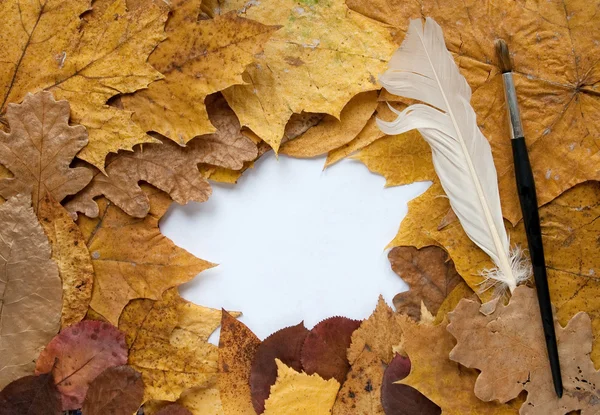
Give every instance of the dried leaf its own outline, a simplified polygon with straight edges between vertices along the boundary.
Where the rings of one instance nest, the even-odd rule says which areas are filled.
[[[257,2],[233,1],[220,2],[221,13],[237,9],[239,14],[267,25],[281,25],[264,47],[264,54],[257,57],[255,62],[247,68],[243,76],[246,85],[237,85],[224,90],[224,95],[242,122],[277,151],[284,133],[285,125],[293,113],[309,112],[329,114],[339,119],[343,107],[358,93],[378,89],[375,77],[385,69],[385,65],[394,48],[388,29],[370,19],[349,10],[342,0],[323,2],[312,1],[300,4],[293,0],[279,1],[276,8],[270,2]]]
[[[226,415],[223,408],[218,388],[215,381],[214,383],[205,387],[195,388],[185,391],[177,402],[190,411],[192,415],[204,415],[208,414],[213,415]]]
[[[91,218],[98,217],[99,209],[93,198],[104,195],[130,216],[145,217],[150,208],[148,198],[141,189],[139,183],[143,181],[149,183],[166,192],[178,203],[185,204],[191,201],[203,202],[207,200],[211,193],[211,187],[198,169],[198,164],[206,163],[231,169],[241,169],[246,161],[254,160],[257,155],[257,147],[252,141],[240,132],[240,125],[235,115],[221,96],[207,98],[210,119],[217,128],[215,133],[197,137],[182,147],[163,137],[158,144],[147,144],[136,147],[133,153],[122,151],[108,159],[106,169],[108,176],[96,169],[92,182],[65,206],[73,213],[80,212]]]
[[[0,162],[13,173],[14,177],[0,179],[0,195],[6,198],[22,193],[32,192],[33,209],[38,212],[38,204],[48,193],[59,202],[68,195],[74,194],[82,189],[90,182],[92,175],[91,171],[85,168],[70,168],[69,166],[75,156],[88,142],[86,130],[81,125],[71,127],[68,123],[70,110],[68,101],[55,101],[51,93],[43,91],[34,95],[30,94],[26,95],[21,105],[9,104],[6,112],[10,133],[0,132]]]
[[[171,404],[166,406],[154,414],[157,415],[193,415],[188,409],[178,404]]]
[[[39,376],[27,376],[16,380],[6,386],[0,393],[0,415],[61,415],[60,395],[54,383],[53,377],[49,374],[44,374]]]
[[[58,266],[59,274],[62,281],[62,308],[61,327],[64,328],[80,321],[85,317],[91,300],[94,277],[94,270],[92,265],[91,258],[80,229],[73,221],[66,210],[48,195],[39,202],[38,217],[43,228],[50,241],[52,248],[52,258]]]
[[[149,62],[164,75],[164,79],[150,84],[148,88],[123,98],[124,108],[135,112],[134,119],[144,131],[155,131],[183,145],[196,136],[214,132],[217,125],[212,126],[203,103],[208,95],[236,84],[243,84],[242,73],[248,64],[252,63],[255,55],[261,52],[264,45],[277,28],[239,17],[232,13],[207,20],[199,19],[201,0],[178,0],[171,3],[171,14],[166,26],[167,40],[159,44],[149,58]]]
[[[377,355],[379,359],[387,364],[392,360],[393,356],[392,347],[400,343],[402,336],[402,330],[400,324],[401,319],[399,314],[395,313],[386,303],[382,296],[380,296],[376,308],[370,317],[362,322],[360,326],[352,335],[352,341],[347,353],[350,364],[353,365],[357,358],[362,354],[366,346]]]
[[[95,378],[91,383],[82,406],[82,412],[86,415],[102,415],[106,414],[117,415],[130,415],[136,412],[142,402],[144,387],[141,374],[128,366],[117,366],[107,369]]]
[[[284,364],[281,360],[276,359],[277,375],[277,381],[271,388],[271,393],[265,404],[264,415],[295,415],[300,414],[327,415],[331,413],[331,409],[334,403],[337,392],[340,386],[336,379],[325,380],[321,378],[316,374],[310,375],[298,372]]]
[[[392,269],[410,286],[410,290],[396,295],[393,300],[396,310],[419,321],[421,316],[421,305],[423,304],[431,313],[436,314],[443,301],[449,294],[462,280],[456,271],[453,263],[445,251],[435,246],[420,248],[410,247],[395,247],[388,254]]]
[[[332,413],[334,415],[345,415],[349,414],[364,415],[384,415],[381,399],[381,389],[385,366],[378,355],[367,347],[365,347],[355,360],[345,382],[339,392]]]
[[[293,157],[305,158],[318,156],[346,144],[358,135],[372,115],[377,105],[377,91],[371,91],[358,94],[347,103],[341,112],[339,120],[332,116],[326,116],[320,124],[312,128],[297,138],[287,142],[281,147],[280,152]]]
[[[361,149],[367,146],[373,142],[385,136],[385,135],[378,127],[376,123],[376,117],[372,117],[367,122],[365,126],[355,138],[346,144],[329,152],[325,163],[325,167],[328,167],[343,159],[356,151]]]
[[[271,386],[275,384],[277,377],[278,367],[276,363],[276,359],[280,360],[285,365],[298,372],[302,370],[301,357],[301,353],[304,341],[309,332],[301,322],[300,324],[282,329],[272,334],[263,341],[257,348],[251,367],[250,380],[249,378],[253,406],[257,414],[262,414],[265,410],[265,400],[269,397]]]
[[[410,373],[411,365],[409,358],[396,354],[384,372],[381,390],[381,401],[385,414],[406,415],[411,415],[415,414],[426,415],[437,415],[441,414],[441,409],[419,392],[413,388],[407,385],[395,384],[396,381],[404,379]]]
[[[256,415],[251,400],[250,384],[249,383],[252,361],[261,342],[249,328],[222,309],[221,331],[219,341],[219,347],[218,366],[219,370],[218,387],[225,415]]]
[[[60,329],[61,295],[61,283],[56,264],[52,261],[49,242],[38,222],[31,206],[31,199],[29,195],[21,194],[10,199],[0,206],[0,356],[0,389],[14,380],[33,373],[35,362],[39,352]]]
[[[123,309],[130,300],[138,298],[158,299],[164,291],[194,278],[197,274],[214,265],[195,257],[174,244],[160,232],[158,222],[167,210],[171,202],[167,195],[155,189],[144,186],[143,190],[150,199],[150,214],[143,219],[132,218],[106,200],[99,198],[100,215],[98,219],[79,218],[78,224],[86,240],[87,246],[91,254],[96,277],[90,306],[97,312],[113,324],[116,324]]]
[[[347,350],[350,345],[353,332],[360,326],[361,322],[343,317],[331,317],[320,322],[310,331],[306,337],[302,350],[301,360],[304,371],[310,375],[316,373],[322,378],[326,380],[334,378],[342,385],[345,381],[347,372],[350,368],[347,356]]]
[[[149,54],[163,38],[163,26],[169,10],[155,3],[128,12],[124,0],[96,0],[91,7],[91,0],[77,0],[53,3],[7,0],[0,3],[0,17],[6,29],[0,40],[0,95],[2,99],[0,106],[0,118],[5,113],[8,103],[19,103],[30,92],[45,90],[52,92],[57,99],[69,101],[71,108],[71,121],[86,126],[89,136],[89,143],[78,156],[99,168],[103,168],[106,154],[122,149],[130,149],[137,143],[153,141],[131,119],[131,113],[107,106],[106,102],[113,96],[147,87],[149,83],[160,78],[161,74],[146,62]]]
[[[515,398],[523,391],[527,391],[527,398],[520,410],[520,414],[565,414],[575,410],[581,410],[582,415],[597,413],[600,408],[600,400],[596,386],[600,381],[600,372],[596,371],[590,357],[592,342],[591,320],[585,312],[576,314],[564,329],[555,321],[564,390],[564,396],[559,400],[554,391],[552,377],[548,363],[545,338],[535,289],[521,286],[514,291],[508,305],[499,304],[494,313],[486,316],[479,312],[480,302],[465,300],[461,301],[455,310],[449,314],[450,323],[446,329],[458,340],[457,344],[450,354],[451,359],[471,368],[478,368],[481,372],[475,384],[475,394],[484,401],[496,400],[503,403]]]
[[[111,367],[125,364],[127,360],[127,350],[124,335],[115,327],[109,324],[96,321],[83,321],[61,331],[58,335],[54,337],[41,353],[36,363],[36,374],[49,373],[51,372],[61,396],[63,410],[77,409],[81,407],[91,382],[106,369]]]
[[[126,335],[129,348],[129,365],[142,374],[145,386],[144,401],[157,400],[176,401],[185,390],[194,387],[205,387],[215,383],[217,376],[217,365],[218,351],[217,347],[207,342],[209,336],[218,327],[221,317],[221,311],[198,306],[188,302],[180,297],[175,288],[165,291],[160,299],[156,301],[147,299],[131,301],[124,310],[119,321],[119,327]]]

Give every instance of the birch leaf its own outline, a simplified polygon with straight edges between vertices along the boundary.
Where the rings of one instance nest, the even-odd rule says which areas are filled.
[[[108,413],[112,415],[130,415],[136,412],[141,404],[143,396],[144,385],[140,374],[130,367],[126,366],[117,366],[107,369],[95,378],[91,383],[82,406],[82,413],[89,415],[103,415]]]
[[[55,101],[51,93],[43,91],[34,95],[30,94],[26,95],[22,104],[9,104],[6,113],[10,133],[0,132],[0,162],[10,170],[14,177],[0,179],[0,195],[6,198],[21,193],[32,192],[33,209],[38,212],[38,204],[48,193],[59,202],[67,196],[78,192],[90,182],[92,174],[87,168],[70,168],[69,166],[75,156],[88,142],[86,130],[81,126],[70,126],[68,122],[69,118],[69,103],[65,101]]]
[[[91,255],[96,278],[94,284],[90,307],[110,322],[116,325],[123,309],[131,299],[142,298],[159,299],[164,291],[192,279],[200,272],[214,265],[197,258],[177,246],[160,232],[159,221],[167,210],[171,202],[167,195],[155,189],[143,187],[150,200],[150,214],[142,219],[132,218],[104,198],[99,200],[100,214],[97,219],[79,218],[78,224],[86,240],[86,244]]]
[[[178,0],[171,3],[171,14],[165,29],[168,39],[161,43],[150,56],[149,63],[164,75],[164,79],[152,83],[148,88],[122,98],[125,109],[134,111],[134,119],[143,130],[157,132],[171,139],[180,145],[184,145],[195,136],[214,132],[216,126],[212,125],[203,102],[208,95],[227,88],[232,85],[244,83],[241,75],[247,65],[253,62],[254,56],[262,51],[263,46],[277,28],[264,25],[254,21],[238,17],[233,13],[207,20],[198,18],[201,13],[201,0]]]
[[[256,3],[230,1],[220,2],[221,13],[231,10],[237,10],[239,14],[264,24],[282,26],[265,45],[263,55],[258,56],[255,62],[247,68],[243,76],[246,85],[236,85],[224,91],[225,96],[243,125],[248,127],[277,151],[284,133],[285,125],[293,113],[309,112],[329,114],[339,119],[342,110],[352,97],[361,92],[379,89],[376,83],[376,76],[383,71],[394,48],[388,29],[382,25],[348,9],[343,0],[335,0],[324,2],[285,0],[277,3],[267,1]]]
[[[36,359],[39,353],[58,331],[60,327],[61,297],[61,283],[56,264],[51,259],[51,252],[49,243],[31,207],[31,196],[22,194],[12,198],[0,206],[0,356],[0,389],[14,380],[33,373]]]
[[[152,141],[131,119],[131,113],[105,105],[110,98],[121,93],[130,93],[148,86],[150,82],[161,78],[161,74],[146,62],[149,54],[163,38],[163,26],[168,14],[167,8],[152,4],[128,12],[124,0],[99,0],[92,2],[87,0],[32,2],[17,0],[7,0],[0,3],[0,19],[5,29],[0,39],[0,118],[4,118],[8,103],[20,103],[28,92],[51,91],[58,100],[68,99],[71,107],[71,122],[84,125],[89,135],[89,143],[79,156],[102,170],[106,154],[122,149],[131,149],[135,144]]]

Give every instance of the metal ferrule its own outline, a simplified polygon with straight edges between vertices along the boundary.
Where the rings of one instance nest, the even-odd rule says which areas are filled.
[[[506,103],[508,110],[508,118],[511,135],[511,139],[522,137],[524,137],[523,129],[519,111],[515,87],[512,72],[503,73],[504,88]]]

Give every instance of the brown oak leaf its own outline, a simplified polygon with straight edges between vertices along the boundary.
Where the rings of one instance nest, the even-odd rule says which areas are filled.
[[[218,130],[214,133],[197,137],[182,147],[164,138],[160,139],[160,143],[137,146],[133,152],[123,151],[108,158],[105,170],[107,175],[96,169],[92,182],[65,206],[74,214],[79,211],[92,218],[98,217],[99,209],[93,198],[103,195],[129,215],[136,217],[145,217],[150,209],[148,198],[138,184],[145,181],[168,193],[172,199],[181,204],[185,204],[190,201],[202,202],[207,200],[211,193],[210,185],[198,169],[198,164],[203,163],[235,170],[243,168],[245,162],[255,159],[257,155],[256,144],[240,132],[240,123],[221,95],[207,98],[209,117]]]
[[[10,133],[0,131],[0,163],[9,169],[14,177],[0,179],[0,195],[5,198],[21,193],[32,192],[33,209],[37,212],[40,201],[49,193],[58,203],[67,196],[77,193],[89,183],[92,177],[92,171],[82,167],[74,168],[68,167],[75,156],[88,142],[87,133],[83,126],[69,126],[70,105],[67,101],[55,101],[50,92],[43,91],[33,95],[28,93],[21,104],[9,104],[6,113]]]
[[[28,376],[18,379],[7,385],[4,389],[0,391],[0,415],[59,415],[62,413],[61,408],[60,395],[57,389],[51,374],[43,374],[39,376]]]
[[[263,341],[257,348],[251,367],[250,380],[249,378],[253,406],[257,414],[263,413],[265,409],[265,400],[269,397],[271,386],[275,384],[277,376],[277,368],[276,359],[278,359],[284,364],[297,372],[302,370],[301,356],[302,348],[305,339],[309,332],[305,327],[303,323],[282,329],[272,334]]]
[[[81,407],[91,382],[106,369],[113,366],[124,365],[127,361],[127,351],[124,334],[110,324],[97,321],[83,321],[61,331],[46,347],[41,353],[36,363],[36,374],[52,373],[53,377],[61,396],[63,410],[77,409]]]
[[[86,244],[92,257],[92,262],[96,276],[90,305],[92,309],[113,324],[117,324],[120,314],[129,301],[136,298],[159,299],[165,290],[191,280],[200,272],[214,265],[197,258],[177,246],[160,232],[159,221],[171,203],[170,198],[162,192],[144,184],[145,197],[150,198],[150,214],[143,219],[133,218],[103,198],[97,201],[101,211],[99,218],[91,219],[81,215],[78,224],[86,240]]]
[[[32,209],[30,195],[21,194],[10,199],[0,206],[0,356],[0,389],[16,379],[33,373],[38,353],[52,338],[58,332],[60,325],[62,288],[57,266],[51,259],[51,251],[49,243]]]
[[[219,341],[219,347],[218,366],[219,370],[218,387],[225,415],[256,415],[252,404],[249,380],[251,371],[251,366],[257,349],[261,342],[255,334],[245,325],[236,319],[227,312],[222,309],[221,329]]]
[[[421,316],[421,302],[428,310],[435,315],[443,301],[462,279],[455,269],[452,261],[444,250],[435,246],[424,247],[420,249],[404,246],[393,248],[388,254],[388,258],[395,273],[399,275],[410,287],[409,291],[397,294],[392,301],[397,311],[408,315],[418,321]]]
[[[523,391],[527,391],[527,398],[520,410],[521,415],[564,414],[580,409],[582,415],[596,414],[600,409],[600,393],[596,385],[600,385],[600,372],[596,370],[590,358],[593,334],[589,316],[582,312],[575,315],[564,328],[555,322],[564,391],[563,397],[559,399],[554,392],[552,377],[548,363],[545,339],[535,290],[522,285],[516,289],[507,305],[499,304],[494,313],[486,316],[479,312],[480,302],[463,299],[454,311],[448,314],[450,322],[447,329],[457,340],[457,344],[450,354],[450,358],[470,368],[475,368],[481,371],[475,384],[475,394],[484,401],[496,400],[503,403],[515,398]]]
[[[308,374],[316,373],[321,377],[326,380],[334,378],[341,384],[343,384],[350,366],[347,356],[347,350],[350,345],[353,332],[360,326],[361,322],[344,317],[331,317],[320,322],[312,328],[306,337],[302,350],[301,360],[304,371]]]
[[[82,406],[82,413],[86,415],[103,415],[107,414],[116,415],[130,415],[136,412],[141,405],[144,391],[144,386],[141,374],[128,366],[115,366],[107,369],[99,375],[91,382]]]

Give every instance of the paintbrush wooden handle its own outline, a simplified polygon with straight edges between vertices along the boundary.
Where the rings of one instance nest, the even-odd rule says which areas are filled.
[[[562,383],[555,330],[547,277],[536,193],[535,184],[524,137],[519,137],[511,140],[514,160],[516,183],[521,206],[531,259],[541,315],[549,359],[555,388],[558,395],[562,397]]]

